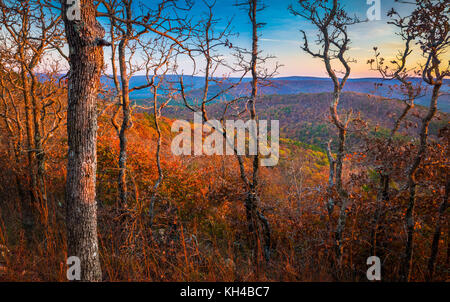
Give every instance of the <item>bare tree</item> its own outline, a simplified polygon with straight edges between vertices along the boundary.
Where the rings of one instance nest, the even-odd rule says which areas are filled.
[[[360,22],[357,18],[350,18],[338,0],[328,1],[321,1],[313,0],[309,1],[299,0],[297,7],[290,6],[289,9],[292,14],[303,18],[309,21],[317,28],[318,32],[316,43],[319,46],[317,50],[311,48],[306,32],[302,30],[303,38],[303,44],[302,49],[313,57],[321,59],[324,62],[326,70],[333,83],[334,87],[332,101],[329,108],[332,122],[336,127],[338,131],[338,146],[336,158],[333,157],[331,150],[331,139],[328,144],[327,154],[330,165],[328,192],[329,197],[327,206],[330,218],[334,209],[336,202],[333,196],[333,191],[336,190],[338,194],[340,203],[340,211],[337,224],[335,231],[334,245],[337,258],[339,264],[342,254],[342,236],[346,221],[349,200],[348,193],[343,186],[342,176],[343,170],[343,160],[345,155],[346,141],[348,126],[351,121],[352,112],[350,111],[342,118],[338,112],[338,107],[340,100],[341,93],[351,73],[351,68],[349,64],[354,61],[346,57],[350,42],[347,30],[348,26]],[[336,60],[344,70],[342,78],[340,78],[333,64]]]
[[[68,110],[67,115],[68,149],[67,180],[66,193],[67,213],[68,256],[78,256],[81,262],[81,280],[86,281],[101,281],[102,277],[99,256],[97,233],[96,169],[97,163],[96,145],[97,141],[97,100],[100,83],[100,78],[103,66],[103,46],[108,45],[103,39],[105,31],[96,18],[96,7],[93,1],[81,0],[79,7],[73,7],[62,1],[62,12],[69,49],[69,59],[70,69],[68,77]]]
[[[256,106],[258,99],[258,89],[261,84],[266,85],[267,80],[276,74],[279,66],[278,63],[271,72],[262,67],[272,56],[263,56],[259,47],[259,41],[260,35],[259,30],[266,24],[259,21],[259,15],[266,7],[262,0],[245,0],[238,3],[237,6],[242,8],[248,15],[252,30],[251,32],[252,42],[252,46],[250,51],[250,60],[247,64],[251,73],[252,78],[251,83],[251,93],[246,107],[250,114],[250,119],[258,122]],[[249,231],[254,236],[253,240],[254,244],[257,273],[258,273],[260,261],[259,259],[260,255],[264,256],[267,262],[270,257],[271,233],[269,223],[260,208],[260,198],[258,193],[259,185],[258,181],[259,177],[258,175],[260,163],[260,151],[258,142],[256,154],[253,159],[252,171],[250,179],[243,174],[241,177],[246,184],[249,190],[245,202]]]
[[[426,62],[421,68],[421,73],[423,81],[432,87],[432,93],[428,112],[422,120],[419,137],[419,143],[417,153],[412,162],[408,167],[406,173],[408,180],[407,186],[409,191],[409,199],[405,219],[407,234],[407,238],[401,272],[401,281],[409,281],[411,272],[414,237],[414,209],[416,201],[416,194],[417,186],[416,173],[422,161],[427,149],[428,131],[429,125],[436,113],[437,109],[437,104],[444,78],[450,76],[449,61],[444,63],[443,59],[450,44],[450,37],[449,16],[450,8],[447,1],[443,0],[430,0],[420,1],[416,0],[414,11],[407,18],[397,18],[395,25],[401,28],[414,38],[416,42],[420,47]],[[428,265],[433,268],[434,264],[432,263]],[[432,270],[428,274],[432,276]],[[436,253],[436,248],[432,253]]]
[[[134,87],[130,87],[130,79],[134,72],[138,71],[142,67],[132,63],[133,57],[136,51],[136,44],[139,39],[145,35],[152,34],[170,40],[180,47],[188,35],[183,35],[189,31],[188,21],[177,15],[176,11],[181,10],[187,10],[191,7],[189,3],[183,8],[178,7],[176,0],[161,0],[158,4],[156,9],[152,9],[143,5],[140,12],[136,14],[135,5],[132,0],[102,0],[101,3],[105,6],[107,13],[98,13],[99,16],[107,17],[110,22],[111,47],[112,53],[111,61],[112,65],[114,82],[121,102],[122,112],[122,122],[120,126],[116,121],[118,110],[114,115],[112,120],[113,124],[117,131],[120,143],[118,187],[119,195],[119,202],[120,206],[126,205],[128,200],[127,175],[127,130],[132,127],[132,110],[130,102],[130,94],[134,91],[145,89],[150,87],[149,83]],[[118,58],[119,72],[117,72],[116,63],[116,50],[118,53]],[[144,8],[147,12],[143,12]],[[118,40],[118,44],[114,43]]]
[[[154,117],[154,125],[157,132],[157,145],[155,153],[156,162],[158,173],[158,177],[152,189],[153,192],[148,205],[149,213],[149,225],[152,226],[155,215],[155,205],[158,195],[158,190],[164,178],[164,175],[161,163],[162,134],[160,124],[161,113],[164,107],[168,105],[177,91],[166,78],[169,72],[175,72],[176,66],[177,44],[159,36],[147,41],[139,41],[143,53],[147,84],[150,87],[152,96],[152,108],[148,108],[144,106],[136,105],[134,106],[146,110],[150,109],[153,113]]]
[[[194,39],[192,53],[198,54],[200,59],[204,64],[204,84],[198,105],[194,104],[188,100],[182,76],[180,79],[181,93],[185,106],[194,112],[200,112],[204,123],[208,123],[211,118],[208,113],[208,104],[224,98],[226,94],[241,84],[245,75],[250,72],[252,76],[250,96],[237,96],[224,101],[224,110],[220,120],[223,122],[230,106],[240,101],[245,101],[244,111],[239,113],[239,117],[247,112],[251,120],[257,121],[256,103],[258,96],[258,86],[260,81],[264,81],[273,75],[276,71],[270,72],[260,66],[272,57],[263,57],[258,47],[259,34],[258,29],[264,24],[257,22],[257,14],[265,8],[258,0],[241,1],[236,5],[242,8],[248,15],[252,25],[252,49],[248,50],[233,46],[232,39],[234,35],[230,29],[231,21],[227,22],[224,30],[216,31],[215,27],[220,21],[214,17],[214,11],[215,1],[203,1],[208,9],[205,19],[200,22],[200,26],[194,33]],[[250,243],[253,248],[256,272],[259,273],[262,255],[268,261],[270,256],[270,224],[261,211],[259,194],[258,173],[260,162],[259,149],[253,157],[251,175],[247,175],[244,159],[233,146],[233,150],[239,165],[239,171],[241,179],[245,185],[247,191],[244,203],[246,211],[249,233],[251,237]],[[232,67],[227,63],[219,51],[228,48],[234,50],[234,56],[237,61]],[[232,73],[242,74],[239,79],[232,81],[227,77],[216,77],[215,75],[220,68],[226,68]],[[210,124],[213,129],[220,130],[226,140],[234,137],[235,133],[227,133],[224,128],[218,129],[214,125]],[[220,88],[212,94],[209,89],[213,85]]]
[[[61,103],[61,92],[58,85],[54,85],[54,80],[57,79],[59,70],[49,70],[52,66],[46,71],[42,65],[50,65],[51,61],[46,59],[48,53],[62,44],[61,18],[59,14],[45,5],[41,0],[28,0],[19,2],[11,1],[0,1],[0,17],[4,31],[3,39],[4,43],[5,56],[8,60],[3,60],[2,68],[4,72],[3,87],[21,92],[25,114],[25,127],[18,121],[15,122],[17,131],[20,132],[25,129],[26,147],[20,142],[16,145],[18,149],[16,153],[26,152],[28,163],[30,201],[22,200],[23,223],[28,236],[34,224],[33,208],[47,207],[47,199],[45,175],[45,162],[46,154],[45,145],[50,135],[60,126],[63,119],[63,107]],[[15,101],[9,91],[9,102],[4,99],[4,106],[13,105],[17,120],[20,118],[17,100],[19,96],[15,95]],[[19,141],[23,133],[19,133]],[[58,67],[57,63],[54,67]]]

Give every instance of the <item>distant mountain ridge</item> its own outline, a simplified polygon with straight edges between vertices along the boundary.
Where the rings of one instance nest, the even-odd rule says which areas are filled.
[[[261,95],[290,95],[302,93],[318,93],[331,92],[333,89],[332,81],[328,78],[295,76],[289,77],[280,77],[271,79],[269,86],[261,85],[259,91]],[[349,79],[344,89],[345,92],[353,92],[381,96],[391,98],[402,98],[401,94],[389,87],[400,83],[395,80],[388,81],[378,78],[355,78]],[[204,78],[199,76],[183,76],[183,80],[187,90],[192,98],[199,97],[204,83]],[[444,112],[450,112],[450,80],[446,79],[441,89],[443,95],[439,98],[438,105],[438,109]],[[250,79],[245,78],[241,84],[229,91],[225,98],[230,98],[237,95],[241,95],[249,91],[250,85]],[[138,90],[131,93],[131,99],[146,99],[151,97],[152,95],[149,89]],[[416,104],[426,106],[430,103],[431,90],[429,88],[422,97],[416,99]],[[232,83],[236,83],[240,79],[236,78],[230,78],[227,83],[221,88],[215,84],[210,87],[210,95],[218,92]],[[146,76],[133,76],[130,80],[130,87],[139,86],[146,83]],[[175,87],[179,82],[180,76],[176,75],[166,75],[167,81],[174,83]],[[113,81],[105,76],[101,79],[108,87],[113,87]],[[412,81],[417,82],[421,80],[416,78]],[[375,84],[378,84],[377,89]]]

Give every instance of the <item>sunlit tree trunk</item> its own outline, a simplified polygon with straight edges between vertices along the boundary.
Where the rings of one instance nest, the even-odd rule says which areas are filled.
[[[81,280],[86,281],[102,281],[102,275],[100,266],[97,233],[96,173],[97,161],[96,149],[97,137],[97,99],[103,62],[104,30],[96,19],[96,10],[93,1],[81,0],[81,21],[69,21],[66,14],[68,7],[63,0],[63,13],[65,28],[70,54],[70,69],[68,85],[68,105],[67,120],[68,142],[69,149],[68,156],[66,194],[67,216],[68,256],[78,256],[81,261]]]
[[[119,201],[121,206],[126,205],[128,192],[127,187],[126,177],[127,173],[127,132],[130,122],[130,109],[129,86],[129,78],[127,70],[125,54],[127,39],[123,38],[119,44],[119,63],[121,79],[121,88],[122,106],[123,118],[119,133],[120,148],[119,161],[119,176],[118,180],[119,196]]]

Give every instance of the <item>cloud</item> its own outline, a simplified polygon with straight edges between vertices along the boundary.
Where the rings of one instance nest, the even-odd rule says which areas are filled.
[[[284,43],[288,43],[299,44],[300,42],[300,40],[290,40],[276,39],[262,38],[259,40],[267,42],[275,42],[280,43],[278,42]]]

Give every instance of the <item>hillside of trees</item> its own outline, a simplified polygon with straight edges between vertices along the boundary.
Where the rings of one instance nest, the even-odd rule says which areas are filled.
[[[270,79],[260,90],[260,94],[265,96],[272,95],[292,95],[301,93],[304,94],[322,94],[332,91],[332,84],[329,79],[323,78],[297,77],[289,77],[287,78],[278,78]],[[401,85],[401,82],[395,80],[391,81],[380,79],[362,79],[349,79],[347,84],[343,90],[345,92],[353,92],[373,96],[378,96],[378,99],[384,98],[397,99],[403,99],[402,92],[394,88]],[[438,109],[446,113],[450,112],[450,80],[443,80],[442,93],[438,107]],[[227,92],[224,98],[232,98],[241,95],[250,90],[249,81],[245,81]],[[431,91],[425,90],[416,100],[417,105],[427,106],[429,98],[431,97]],[[198,97],[202,93],[201,89],[196,88],[195,81],[191,85],[193,90],[191,93],[193,97]],[[209,94],[213,95],[221,90],[221,86],[212,86],[209,90]],[[422,80],[412,77],[411,82],[417,85]],[[135,99],[145,98],[144,95],[136,95]],[[237,81],[237,79],[230,79],[229,81]]]
[[[330,124],[328,112],[324,111],[332,97],[330,93],[303,93],[294,95],[271,95],[262,97],[259,101],[258,105],[261,110],[259,116],[260,120],[280,120],[280,136],[314,145],[326,150],[326,146],[330,137],[336,138],[336,132]],[[363,128],[355,127],[353,137],[356,143],[361,140],[363,133],[387,138],[390,129],[394,126],[395,118],[401,115],[404,107],[401,101],[394,99],[388,99],[376,96],[352,92],[344,92],[342,96],[340,111],[345,112],[351,110],[368,124]],[[426,115],[427,109],[423,106],[416,106],[403,121],[398,131],[398,136],[402,136],[404,140],[412,140],[418,133],[421,119]],[[175,101],[166,111],[166,116],[173,118],[179,118],[192,121],[193,113]],[[430,135],[436,138],[440,129],[449,123],[450,117],[448,113],[438,111],[429,127]],[[229,110],[225,118],[233,119],[234,115],[242,111],[245,104],[239,102],[233,110]],[[210,110],[215,116],[224,111],[224,103],[210,104]],[[360,148],[358,143],[355,148]]]

